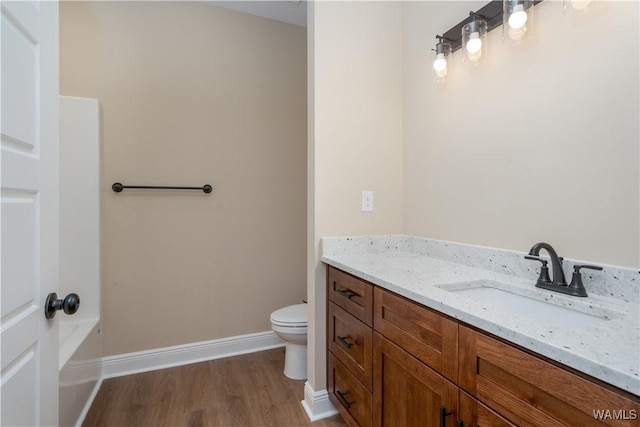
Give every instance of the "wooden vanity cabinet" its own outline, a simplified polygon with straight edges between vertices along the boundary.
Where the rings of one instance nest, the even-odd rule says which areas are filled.
[[[330,303],[328,309],[328,315],[329,323],[328,327],[329,349],[342,363],[367,389],[371,390],[372,386],[372,329],[365,324],[358,321],[352,316],[335,304]]]
[[[412,355],[442,375],[454,382],[457,382],[458,366],[457,348],[458,344],[458,325],[456,321],[445,317],[435,311],[384,290],[376,287],[374,291],[374,329],[404,349]]]
[[[459,325],[459,386],[477,399],[517,425],[526,426],[594,426],[598,425],[625,426],[639,426],[640,406],[638,402],[548,362],[508,344],[465,326]],[[594,410],[609,410],[609,416],[601,420],[596,419]]]
[[[616,391],[501,340],[474,329],[437,312],[332,267],[328,267],[328,310],[327,323],[329,397],[349,426],[399,427],[404,426],[437,427],[444,425],[449,427],[566,426],[640,426],[640,398]],[[601,420],[594,411],[600,411]]]
[[[328,387],[330,399],[338,410],[341,416],[348,426],[355,427],[371,426],[372,406],[372,394],[355,377],[333,354],[329,352],[328,357]]]
[[[332,267],[328,267],[327,276],[327,348],[328,393],[331,401],[347,424],[351,427],[370,427],[372,423],[372,368],[373,336],[372,326],[373,320],[373,285],[363,280]]]
[[[373,322],[373,285],[363,280],[335,268],[329,266],[327,275],[328,279],[328,299],[362,322],[371,327]]]
[[[457,419],[458,395],[458,387],[401,348],[378,333],[374,331],[374,363],[373,416],[374,426],[384,427],[413,426],[417,427],[430,426],[445,426],[454,427]]]
[[[459,400],[458,427],[515,427],[515,424],[513,424],[479,401],[462,390],[459,390]]]

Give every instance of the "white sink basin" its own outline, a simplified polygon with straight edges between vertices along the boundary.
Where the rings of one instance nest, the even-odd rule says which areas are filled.
[[[500,312],[535,323],[566,329],[571,329],[587,327],[591,325],[607,322],[623,314],[589,301],[585,301],[578,297],[566,296],[562,294],[555,295],[551,292],[542,291],[535,288],[530,290],[492,281],[485,280],[483,281],[459,283],[439,286],[440,288],[472,300],[477,304],[488,310]]]

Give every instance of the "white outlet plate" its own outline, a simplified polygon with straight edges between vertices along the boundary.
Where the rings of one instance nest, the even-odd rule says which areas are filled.
[[[362,191],[361,207],[361,211],[366,212],[373,212],[373,191]]]

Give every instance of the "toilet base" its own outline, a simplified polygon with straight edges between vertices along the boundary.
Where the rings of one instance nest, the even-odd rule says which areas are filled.
[[[307,345],[288,343],[286,343],[284,373],[288,378],[298,380],[307,378]]]

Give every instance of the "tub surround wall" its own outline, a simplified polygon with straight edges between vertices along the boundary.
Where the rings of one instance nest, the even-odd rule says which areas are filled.
[[[475,67],[460,63],[461,50],[453,54],[446,82],[437,84],[432,67],[434,55],[427,50],[435,44],[435,36],[487,2],[404,2],[404,233],[521,251],[538,241],[550,242],[563,255],[634,268],[640,268],[640,126],[638,2],[594,1],[585,15],[562,14],[562,2],[545,1],[535,6],[535,33],[527,42],[515,46],[501,39],[501,28],[488,34],[485,63]]]
[[[60,103],[60,240],[60,286],[58,297],[63,298],[69,293],[74,292],[80,295],[81,301],[80,309],[72,316],[60,316],[60,322],[76,322],[90,320],[98,321],[100,317],[101,243],[101,214],[100,185],[102,139],[100,100],[94,99],[60,96]],[[61,366],[67,361],[61,360]]]
[[[640,275],[638,271],[605,265],[606,283],[599,282],[584,274],[585,286],[590,296],[586,298],[572,297],[548,291],[542,291],[557,300],[557,304],[571,306],[578,302],[589,302],[592,306],[600,305],[620,314],[602,324],[588,326],[565,324],[560,330],[545,324],[537,324],[512,316],[506,316],[479,303],[443,290],[439,286],[483,280],[490,280],[521,288],[525,293],[535,291],[538,268],[528,268],[524,254],[502,250],[407,236],[368,236],[349,238],[327,238],[322,240],[323,261],[375,284],[503,338],[625,390],[640,396],[640,318],[639,303]],[[572,264],[576,262],[566,260],[565,264]]]
[[[60,39],[61,93],[101,99],[104,130],[102,190],[103,214],[103,327],[105,356],[200,342],[270,330],[269,314],[276,309],[305,299],[306,71],[306,29],[197,2],[60,2]],[[126,190],[118,194],[110,190],[115,181],[133,185],[213,185],[213,193]]]
[[[100,182],[102,138],[100,102],[96,99],[60,96],[59,156],[60,176],[59,180],[60,220],[60,285],[57,298],[63,298],[71,291],[79,295],[81,304],[77,312],[70,316],[61,311],[57,313],[59,352],[59,426],[80,425],[100,386],[102,371],[102,339],[100,318],[101,314],[101,215]]]

